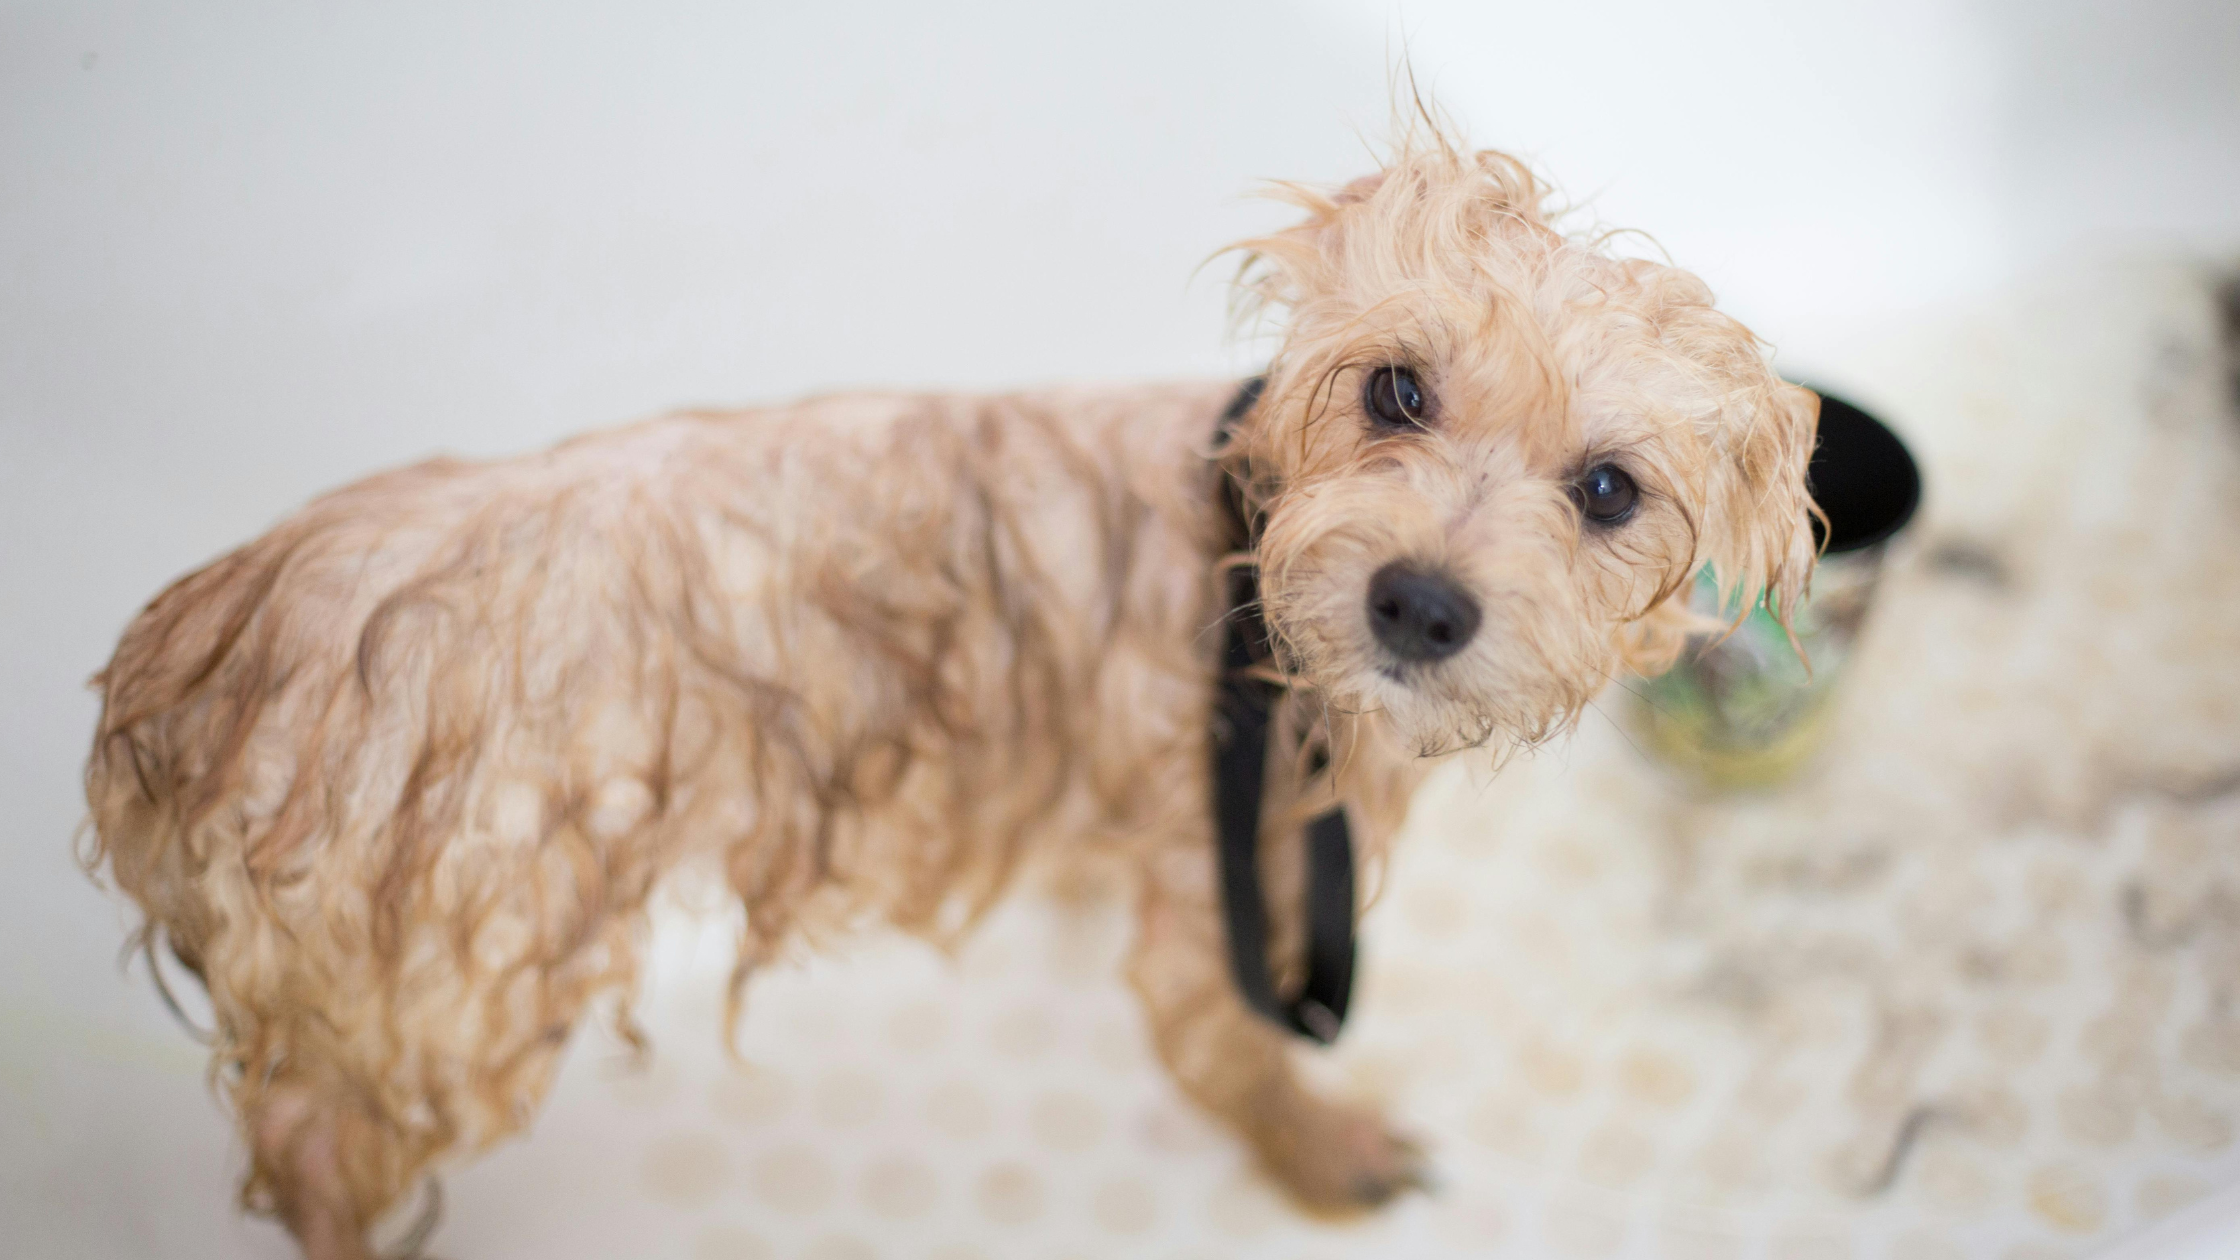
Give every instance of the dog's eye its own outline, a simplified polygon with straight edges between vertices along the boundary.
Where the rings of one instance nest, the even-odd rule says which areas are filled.
[[[1414,373],[1407,368],[1387,366],[1376,370],[1369,378],[1365,400],[1366,407],[1371,416],[1383,425],[1394,428],[1416,427],[1422,423],[1425,412],[1424,394]]]
[[[1629,475],[1613,465],[1603,464],[1590,469],[1573,487],[1573,496],[1585,518],[1600,524],[1608,525],[1619,523],[1631,515],[1638,502],[1638,487]]]

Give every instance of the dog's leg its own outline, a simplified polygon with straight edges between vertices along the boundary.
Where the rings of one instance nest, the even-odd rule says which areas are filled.
[[[1129,976],[1145,1007],[1159,1054],[1188,1096],[1235,1128],[1253,1148],[1265,1168],[1308,1210],[1344,1214],[1375,1206],[1404,1190],[1426,1184],[1419,1150],[1392,1133],[1376,1111],[1320,1097],[1300,1083],[1290,1057],[1289,1036],[1256,1016],[1242,1002],[1229,979],[1212,856],[1204,846],[1181,846],[1161,852],[1146,864],[1138,935]]]
[[[257,1180],[268,1191],[278,1215],[297,1240],[308,1260],[373,1260],[364,1235],[368,1225],[347,1167],[351,1153],[364,1154],[362,1144],[378,1140],[374,1127],[356,1110],[307,1084],[280,1080],[264,1090],[247,1125],[253,1141]]]

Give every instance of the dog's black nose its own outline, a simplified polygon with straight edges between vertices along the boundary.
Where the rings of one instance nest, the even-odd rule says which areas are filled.
[[[1378,641],[1393,655],[1404,661],[1433,661],[1446,658],[1464,649],[1480,624],[1481,612],[1478,603],[1453,580],[1396,562],[1380,568],[1369,583],[1367,605],[1369,623]]]

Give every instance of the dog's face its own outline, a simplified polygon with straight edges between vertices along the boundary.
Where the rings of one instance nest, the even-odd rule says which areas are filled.
[[[1533,742],[1563,728],[1621,670],[1653,672],[1670,664],[1692,622],[1685,605],[1691,577],[1707,562],[1742,600],[1768,592],[1783,611],[1797,600],[1814,560],[1804,473],[1815,434],[1817,398],[1777,379],[1749,331],[1713,309],[1707,288],[1684,271],[1615,257],[1553,230],[1541,212],[1542,188],[1511,158],[1439,148],[1413,152],[1334,196],[1291,190],[1309,216],[1300,226],[1249,244],[1252,289],[1287,321],[1263,396],[1229,456],[1248,475],[1263,522],[1258,558],[1267,617],[1292,666],[1337,707],[1381,712],[1403,744],[1426,755],[1477,745]]]

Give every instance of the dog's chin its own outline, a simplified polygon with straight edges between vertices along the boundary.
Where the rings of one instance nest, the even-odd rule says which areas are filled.
[[[1420,758],[1439,758],[1475,750],[1490,750],[1496,757],[1540,743],[1567,728],[1573,716],[1568,707],[1546,698],[1547,688],[1534,686],[1527,680],[1473,678],[1454,664],[1421,665],[1366,655],[1319,685],[1340,709],[1373,717],[1396,746]]]
[[[1350,608],[1329,610],[1301,609],[1296,603],[1272,608],[1271,625],[1295,674],[1335,712],[1357,714],[1377,725],[1396,748],[1416,757],[1435,758],[1485,748],[1499,756],[1543,742],[1569,729],[1592,690],[1569,686],[1523,654],[1499,650],[1511,634],[1499,619],[1493,619],[1472,644],[1451,658],[1429,662],[1401,660],[1378,645],[1359,615]]]

